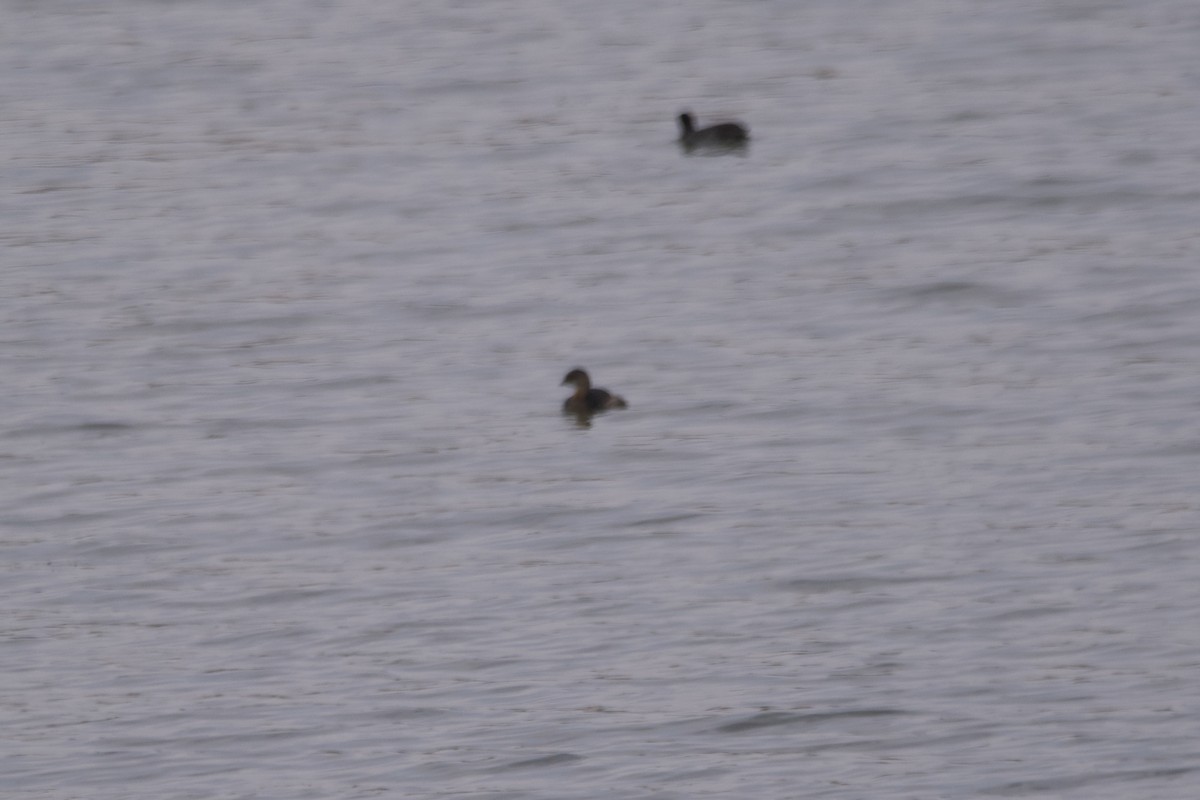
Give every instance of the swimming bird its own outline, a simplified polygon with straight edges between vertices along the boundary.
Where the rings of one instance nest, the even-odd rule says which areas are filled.
[[[692,115],[686,111],[678,116],[680,131],[679,143],[688,151],[698,148],[719,148],[730,149],[744,147],[749,139],[748,131],[744,126],[736,122],[721,123],[697,130]]]
[[[592,388],[588,373],[580,368],[575,368],[566,374],[561,385],[572,385],[576,388],[574,393],[563,402],[563,411],[579,414],[589,414],[605,410],[617,408],[626,408],[627,404],[624,399],[601,388]]]

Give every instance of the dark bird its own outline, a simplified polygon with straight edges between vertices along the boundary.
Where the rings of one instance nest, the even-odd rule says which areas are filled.
[[[615,408],[626,408],[627,404],[624,399],[601,388],[593,388],[587,372],[580,368],[575,368],[566,374],[561,385],[571,385],[575,386],[575,392],[563,402],[563,411],[579,414],[589,414]]]
[[[684,112],[678,116],[680,131],[679,143],[688,151],[699,148],[732,149],[744,147],[750,138],[747,129],[741,124],[734,122],[721,123],[697,130],[694,125],[694,119],[690,113]]]

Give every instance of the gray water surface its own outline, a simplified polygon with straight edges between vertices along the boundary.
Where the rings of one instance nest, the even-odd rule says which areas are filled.
[[[4,220],[0,256],[6,410],[0,436],[0,784],[15,799],[399,797],[926,800],[977,797],[1185,800],[1200,793],[1197,714],[1200,419],[1200,190],[1199,19],[1193,2],[719,2],[174,2],[7,2],[0,34]],[[741,118],[754,136],[745,155],[684,156],[675,144],[674,115],[687,107],[703,122]],[[560,414],[562,374],[580,364],[631,405],[582,424]]]

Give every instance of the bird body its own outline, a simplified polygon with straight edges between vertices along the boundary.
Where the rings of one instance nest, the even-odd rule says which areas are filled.
[[[574,368],[563,378],[562,385],[571,385],[575,386],[575,392],[563,402],[563,411],[581,414],[589,414],[610,409],[627,407],[626,401],[621,397],[601,388],[593,388],[587,372],[579,368]]]
[[[680,133],[679,142],[687,150],[699,148],[721,148],[728,149],[744,147],[749,138],[748,130],[741,124],[734,122],[721,123],[696,130],[693,117],[689,112],[682,112],[678,118]]]

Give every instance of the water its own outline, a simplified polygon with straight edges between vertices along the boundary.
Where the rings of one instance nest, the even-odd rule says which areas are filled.
[[[1197,794],[1197,502],[1200,149],[1194,47],[1200,23],[1190,2],[690,3],[108,2],[6,3],[0,50],[5,231],[0,238],[6,416],[0,436],[3,622],[0,773],[8,796],[24,798],[318,798],[475,796],[493,798],[1184,798]],[[704,122],[738,117],[755,137],[745,157],[683,157],[674,144],[674,115],[686,107]],[[561,375],[578,364],[632,405],[581,426],[559,414]]]

